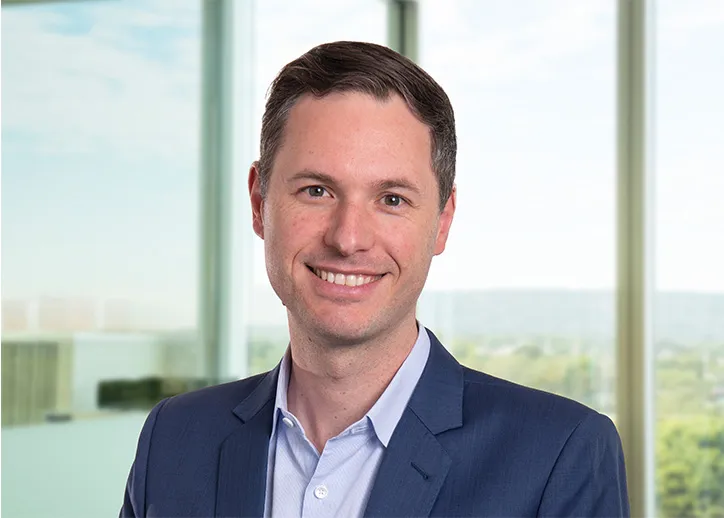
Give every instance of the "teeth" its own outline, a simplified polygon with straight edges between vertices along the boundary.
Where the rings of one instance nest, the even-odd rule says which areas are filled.
[[[315,268],[313,270],[316,275],[327,282],[339,285],[345,285],[351,287],[362,286],[380,278],[375,276],[368,276],[351,274],[347,275],[339,273],[335,273],[329,272]]]

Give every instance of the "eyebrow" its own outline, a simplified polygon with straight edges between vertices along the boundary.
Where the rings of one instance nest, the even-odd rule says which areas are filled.
[[[403,178],[391,178],[378,181],[373,185],[376,190],[380,190],[403,189],[414,193],[418,195],[422,194],[420,188],[408,180]],[[305,169],[296,173],[289,178],[287,182],[292,183],[301,180],[310,180],[317,181],[324,184],[331,185],[337,185],[336,181],[331,175],[318,171]]]
[[[421,195],[421,191],[416,185],[405,179],[388,179],[376,183],[375,185],[378,190],[390,190],[401,189],[410,191],[418,195]]]
[[[304,169],[304,170],[298,172],[291,176],[287,181],[289,183],[293,183],[300,180],[311,180],[318,181],[321,183],[332,184],[336,183],[333,177],[325,173],[313,170]]]

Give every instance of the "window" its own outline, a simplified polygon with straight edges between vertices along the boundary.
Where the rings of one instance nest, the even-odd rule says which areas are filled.
[[[654,70],[655,74],[653,126],[655,198],[655,289],[653,304],[655,398],[656,482],[657,512],[664,517],[718,516],[724,513],[724,272],[724,147],[724,125],[720,117],[724,111],[724,73],[718,63],[724,62],[724,5],[717,1],[698,0],[687,2],[659,0],[655,14]]]
[[[615,5],[608,1],[567,2],[539,1],[507,3],[490,1],[428,1],[421,2],[420,62],[447,90],[456,112],[458,136],[458,210],[446,252],[435,259],[418,311],[422,322],[435,331],[461,362],[471,367],[522,383],[571,397],[612,415],[615,411],[614,301],[615,257]]]
[[[198,224],[201,4],[195,1],[168,0],[151,3],[133,0],[121,2],[80,2],[3,6],[2,231],[3,291],[2,366],[3,512],[10,516],[105,516],[117,514],[140,427],[150,406],[162,396],[192,388],[203,381],[197,337]]]

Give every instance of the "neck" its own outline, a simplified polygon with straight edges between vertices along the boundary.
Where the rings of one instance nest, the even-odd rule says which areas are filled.
[[[384,391],[410,352],[416,341],[418,332],[413,314],[411,322],[385,337],[372,342],[340,347],[309,338],[309,334],[295,332],[290,324],[291,346],[291,370],[287,395],[289,410],[300,420],[310,441],[320,453],[328,441],[365,416]]]

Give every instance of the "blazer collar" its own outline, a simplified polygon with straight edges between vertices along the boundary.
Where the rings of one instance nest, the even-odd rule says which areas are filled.
[[[430,354],[419,381],[407,405],[435,435],[451,429],[460,427],[463,423],[463,369],[457,361],[443,346],[432,331],[425,328],[430,339]],[[265,375],[256,387],[233,411],[243,422],[247,422],[267,403],[275,398],[280,364]]]
[[[280,363],[274,369],[266,373],[253,391],[239,404],[233,409],[233,413],[245,423],[250,420],[267,404],[269,400],[274,400],[280,368]]]
[[[264,512],[269,441],[271,436],[274,397],[278,372],[278,367],[264,375],[251,394],[233,409],[233,413],[244,423],[222,442],[219,460],[215,516],[263,516]]]
[[[463,371],[462,367],[429,329],[426,329],[430,338],[430,353],[427,363],[416,388],[412,395],[408,406],[434,435],[463,425]]]
[[[463,372],[462,367],[444,347],[431,330],[425,328],[430,338],[430,353],[425,367],[418,383],[409,401],[408,406],[434,435],[462,426]],[[280,364],[265,375],[251,394],[232,410],[244,423],[253,418],[270,400],[274,401],[280,368]]]
[[[409,403],[392,437],[379,468],[365,511],[365,517],[388,516],[429,516],[451,466],[452,460],[435,435],[462,426],[463,368],[445,349],[433,333],[428,330],[431,346],[428,362]]]
[[[445,349],[433,333],[427,330],[430,338],[430,354],[424,370],[407,406],[391,438],[378,472],[364,516],[428,516],[447,475],[452,461],[435,436],[445,431],[462,426],[463,368]],[[223,442],[220,456],[216,511],[218,516],[262,516],[264,512],[268,451],[273,419],[274,401],[279,370],[279,365],[263,377],[252,393],[234,408],[233,412],[244,424]]]

